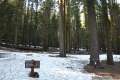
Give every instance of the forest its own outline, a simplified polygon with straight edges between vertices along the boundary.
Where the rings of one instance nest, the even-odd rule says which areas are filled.
[[[107,64],[111,65],[114,64],[113,57],[113,53],[118,54],[120,53],[120,9],[119,0],[0,0],[0,46],[22,49],[26,48],[29,49],[39,49],[43,51],[48,51],[50,47],[59,49],[60,53],[59,53],[61,57],[66,57],[66,53],[70,53],[74,54],[75,53],[81,49],[86,49],[90,55],[90,63],[91,65],[95,65],[100,64],[99,54],[102,53],[107,53]]]

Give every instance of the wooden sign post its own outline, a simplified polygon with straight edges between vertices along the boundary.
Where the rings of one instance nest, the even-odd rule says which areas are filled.
[[[25,68],[31,68],[31,72],[30,70],[29,76],[34,78],[38,78],[39,76],[38,72],[34,72],[35,67],[36,68],[40,68],[40,61],[32,60],[26,60],[25,63]]]

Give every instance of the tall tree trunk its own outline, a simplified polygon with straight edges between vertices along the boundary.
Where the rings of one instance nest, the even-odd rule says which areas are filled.
[[[112,6],[114,2],[114,0],[110,1],[112,0],[108,0],[109,4],[109,9],[110,7],[109,12],[110,10],[109,14],[110,12],[111,22],[109,26],[110,26],[107,36],[108,34],[108,45],[106,46],[108,46],[107,50],[108,48],[107,53],[107,64],[112,65],[114,64],[112,51],[113,39],[112,40],[113,36],[112,34],[113,32],[113,24],[112,26],[113,22],[112,24],[113,19],[114,15],[113,17],[114,13],[112,7]]]
[[[60,33],[59,34],[60,39],[61,37],[60,42],[60,51],[61,49],[60,56],[62,57],[66,57],[66,45],[65,41],[66,43],[65,38],[65,25],[66,27],[65,22],[65,0],[60,0],[59,4],[61,5],[59,7],[60,11],[59,24]]]
[[[71,27],[70,23],[71,25],[70,20],[70,1],[68,0],[66,0],[66,17],[65,15],[66,19],[66,22],[65,20],[66,23],[65,22],[66,25],[66,32],[65,30],[66,34],[66,50],[67,48],[66,52],[69,53],[70,53],[70,31]]]
[[[97,32],[97,28],[96,30],[97,25],[96,20],[95,7],[95,0],[85,0],[87,1],[87,5],[88,19],[88,26],[90,37],[90,65],[93,65],[93,67],[96,63],[96,65],[100,64],[99,58],[98,45]]]
[[[113,64],[113,57],[111,49],[112,47],[112,42],[111,37],[112,39],[111,26],[110,21],[108,17],[108,10],[107,1],[105,0],[101,0],[102,8],[102,24],[104,31],[102,34],[103,34],[105,38],[105,42],[104,43],[107,50],[106,49],[107,55],[107,64]]]
[[[45,5],[44,8],[45,6],[43,14],[44,18],[44,22],[43,26],[44,24],[43,29],[43,34],[44,32],[43,41],[43,48],[46,52],[48,49],[48,28],[50,24],[50,20],[51,12],[52,5],[51,7],[52,1],[53,0],[47,0],[45,1]]]

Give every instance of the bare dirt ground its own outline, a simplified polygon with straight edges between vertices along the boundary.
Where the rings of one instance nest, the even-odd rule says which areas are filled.
[[[120,62],[115,62],[115,64],[113,65],[107,65],[104,60],[103,62],[102,60],[101,64],[103,68],[96,68],[92,66],[88,65],[84,67],[87,72],[94,73],[99,76],[110,76],[114,79],[112,80],[120,80]]]

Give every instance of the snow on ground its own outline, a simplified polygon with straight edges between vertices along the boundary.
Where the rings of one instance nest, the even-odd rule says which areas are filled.
[[[30,52],[29,53],[25,52],[12,52],[1,50],[0,49],[0,53],[9,53],[10,55],[5,58],[0,58],[0,80],[92,80],[92,76],[96,76],[93,74],[91,74],[84,71],[83,67],[88,63],[89,59],[89,55],[69,55],[69,57],[65,58],[55,57],[51,57],[48,55],[53,55],[53,54],[42,54]],[[41,64],[40,69],[36,69],[37,73],[38,71],[40,75],[40,77],[36,79],[31,79],[33,78],[28,77],[28,72],[29,74],[30,69],[25,69],[24,63],[25,65],[25,60],[30,60],[32,59],[38,60],[42,61],[40,62]],[[116,60],[120,60],[120,56],[116,55],[114,55],[114,56]],[[102,60],[106,59],[105,55],[102,55],[100,56]]]

